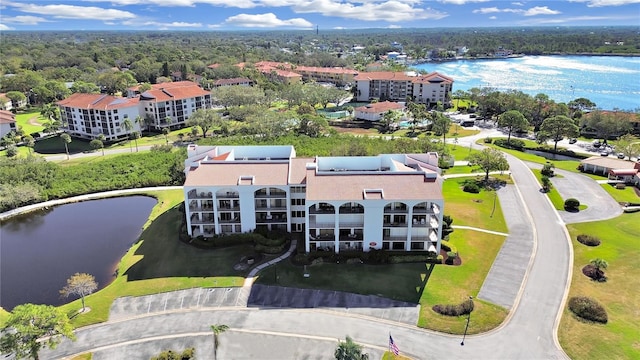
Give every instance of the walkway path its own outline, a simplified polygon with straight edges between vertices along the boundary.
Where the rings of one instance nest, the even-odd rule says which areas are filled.
[[[40,203],[17,208],[0,214],[0,222],[13,216],[45,208],[69,203],[106,198],[152,191],[177,190],[183,190],[183,186],[165,186],[163,187],[153,187],[118,190],[97,193],[81,195],[62,199],[52,200]]]

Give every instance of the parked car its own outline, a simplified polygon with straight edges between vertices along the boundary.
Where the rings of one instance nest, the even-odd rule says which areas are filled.
[[[603,151],[599,153],[601,154],[599,155],[603,156],[607,156],[609,155],[608,151]]]
[[[569,140],[570,145],[571,144],[575,144],[577,141],[577,139],[573,138]]]
[[[625,157],[626,156],[622,153],[618,153],[617,155],[618,159],[624,159]]]
[[[599,141],[594,141],[592,145],[594,146],[592,147],[598,148],[602,145]]]

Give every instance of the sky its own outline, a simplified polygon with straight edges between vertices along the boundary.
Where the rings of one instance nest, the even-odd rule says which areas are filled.
[[[640,26],[640,0],[577,0],[525,1],[455,0],[1,0],[0,5],[0,31],[25,30],[155,30],[212,31],[259,30],[274,30],[335,29],[396,28],[475,27],[576,26],[610,26],[631,25]]]

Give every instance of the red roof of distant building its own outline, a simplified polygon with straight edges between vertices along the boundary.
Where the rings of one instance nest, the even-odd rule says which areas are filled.
[[[15,118],[15,114],[12,113],[12,112],[4,110],[0,110],[0,124],[9,124],[14,123],[16,122]]]
[[[383,102],[372,103],[364,106],[358,107],[353,110],[368,113],[380,113],[385,112],[389,110],[400,110],[405,107],[401,104],[395,102],[385,101]]]
[[[220,79],[215,81],[214,85],[217,86],[228,85],[232,85],[245,83],[249,83],[253,82],[250,79],[246,78],[232,78],[228,79]]]
[[[383,80],[404,81],[412,81],[416,76],[409,76],[403,72],[381,71],[377,71],[375,72],[362,72],[355,76],[354,80]]]
[[[437,72],[433,72],[426,75],[422,75],[417,77],[412,81],[415,83],[453,83],[454,80],[451,78],[443,75]]]
[[[139,99],[137,98],[126,98],[100,94],[94,94],[76,93],[63,100],[57,102],[57,105],[62,106],[85,109],[108,110],[122,108],[133,107],[138,105]]]
[[[191,82],[188,82],[192,85],[186,86],[172,86],[157,88],[150,90],[146,91],[140,95],[145,100],[149,99],[153,99],[156,101],[164,101],[180,99],[186,99],[200,96],[204,96],[210,94],[208,91],[204,90],[197,85]],[[171,83],[165,83],[168,84],[173,84]]]

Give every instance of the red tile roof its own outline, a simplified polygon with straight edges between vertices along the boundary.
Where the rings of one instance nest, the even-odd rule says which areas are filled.
[[[139,98],[126,98],[100,94],[94,94],[76,93],[63,100],[56,103],[60,106],[85,109],[108,110],[138,106]]]
[[[403,105],[395,102],[385,101],[384,102],[380,102],[368,104],[354,109],[356,111],[368,113],[381,113],[385,112],[389,110],[399,110],[404,109]]]
[[[193,83],[189,82],[192,85],[173,86],[157,88],[143,92],[140,97],[144,100],[152,99],[156,101],[164,101],[186,99],[201,96],[209,95],[209,92],[201,88]]]
[[[450,77],[448,77],[437,72],[433,72],[426,75],[423,75],[419,76],[412,81],[415,83],[447,83],[451,84],[454,80]]]
[[[214,84],[215,86],[230,85],[246,83],[250,83],[252,82],[250,79],[246,78],[231,78],[229,79],[222,79],[216,80]]]
[[[403,72],[381,71],[375,72],[362,72],[355,76],[354,80],[375,80],[408,81],[412,81],[416,76],[409,76]]]
[[[9,124],[14,123],[16,122],[15,118],[15,114],[12,113],[12,112],[4,110],[0,110],[0,124]]]
[[[335,67],[318,67],[300,66],[296,67],[298,68],[293,69],[294,71],[322,73],[339,74],[352,74],[356,75],[359,73],[357,70],[345,68]]]

